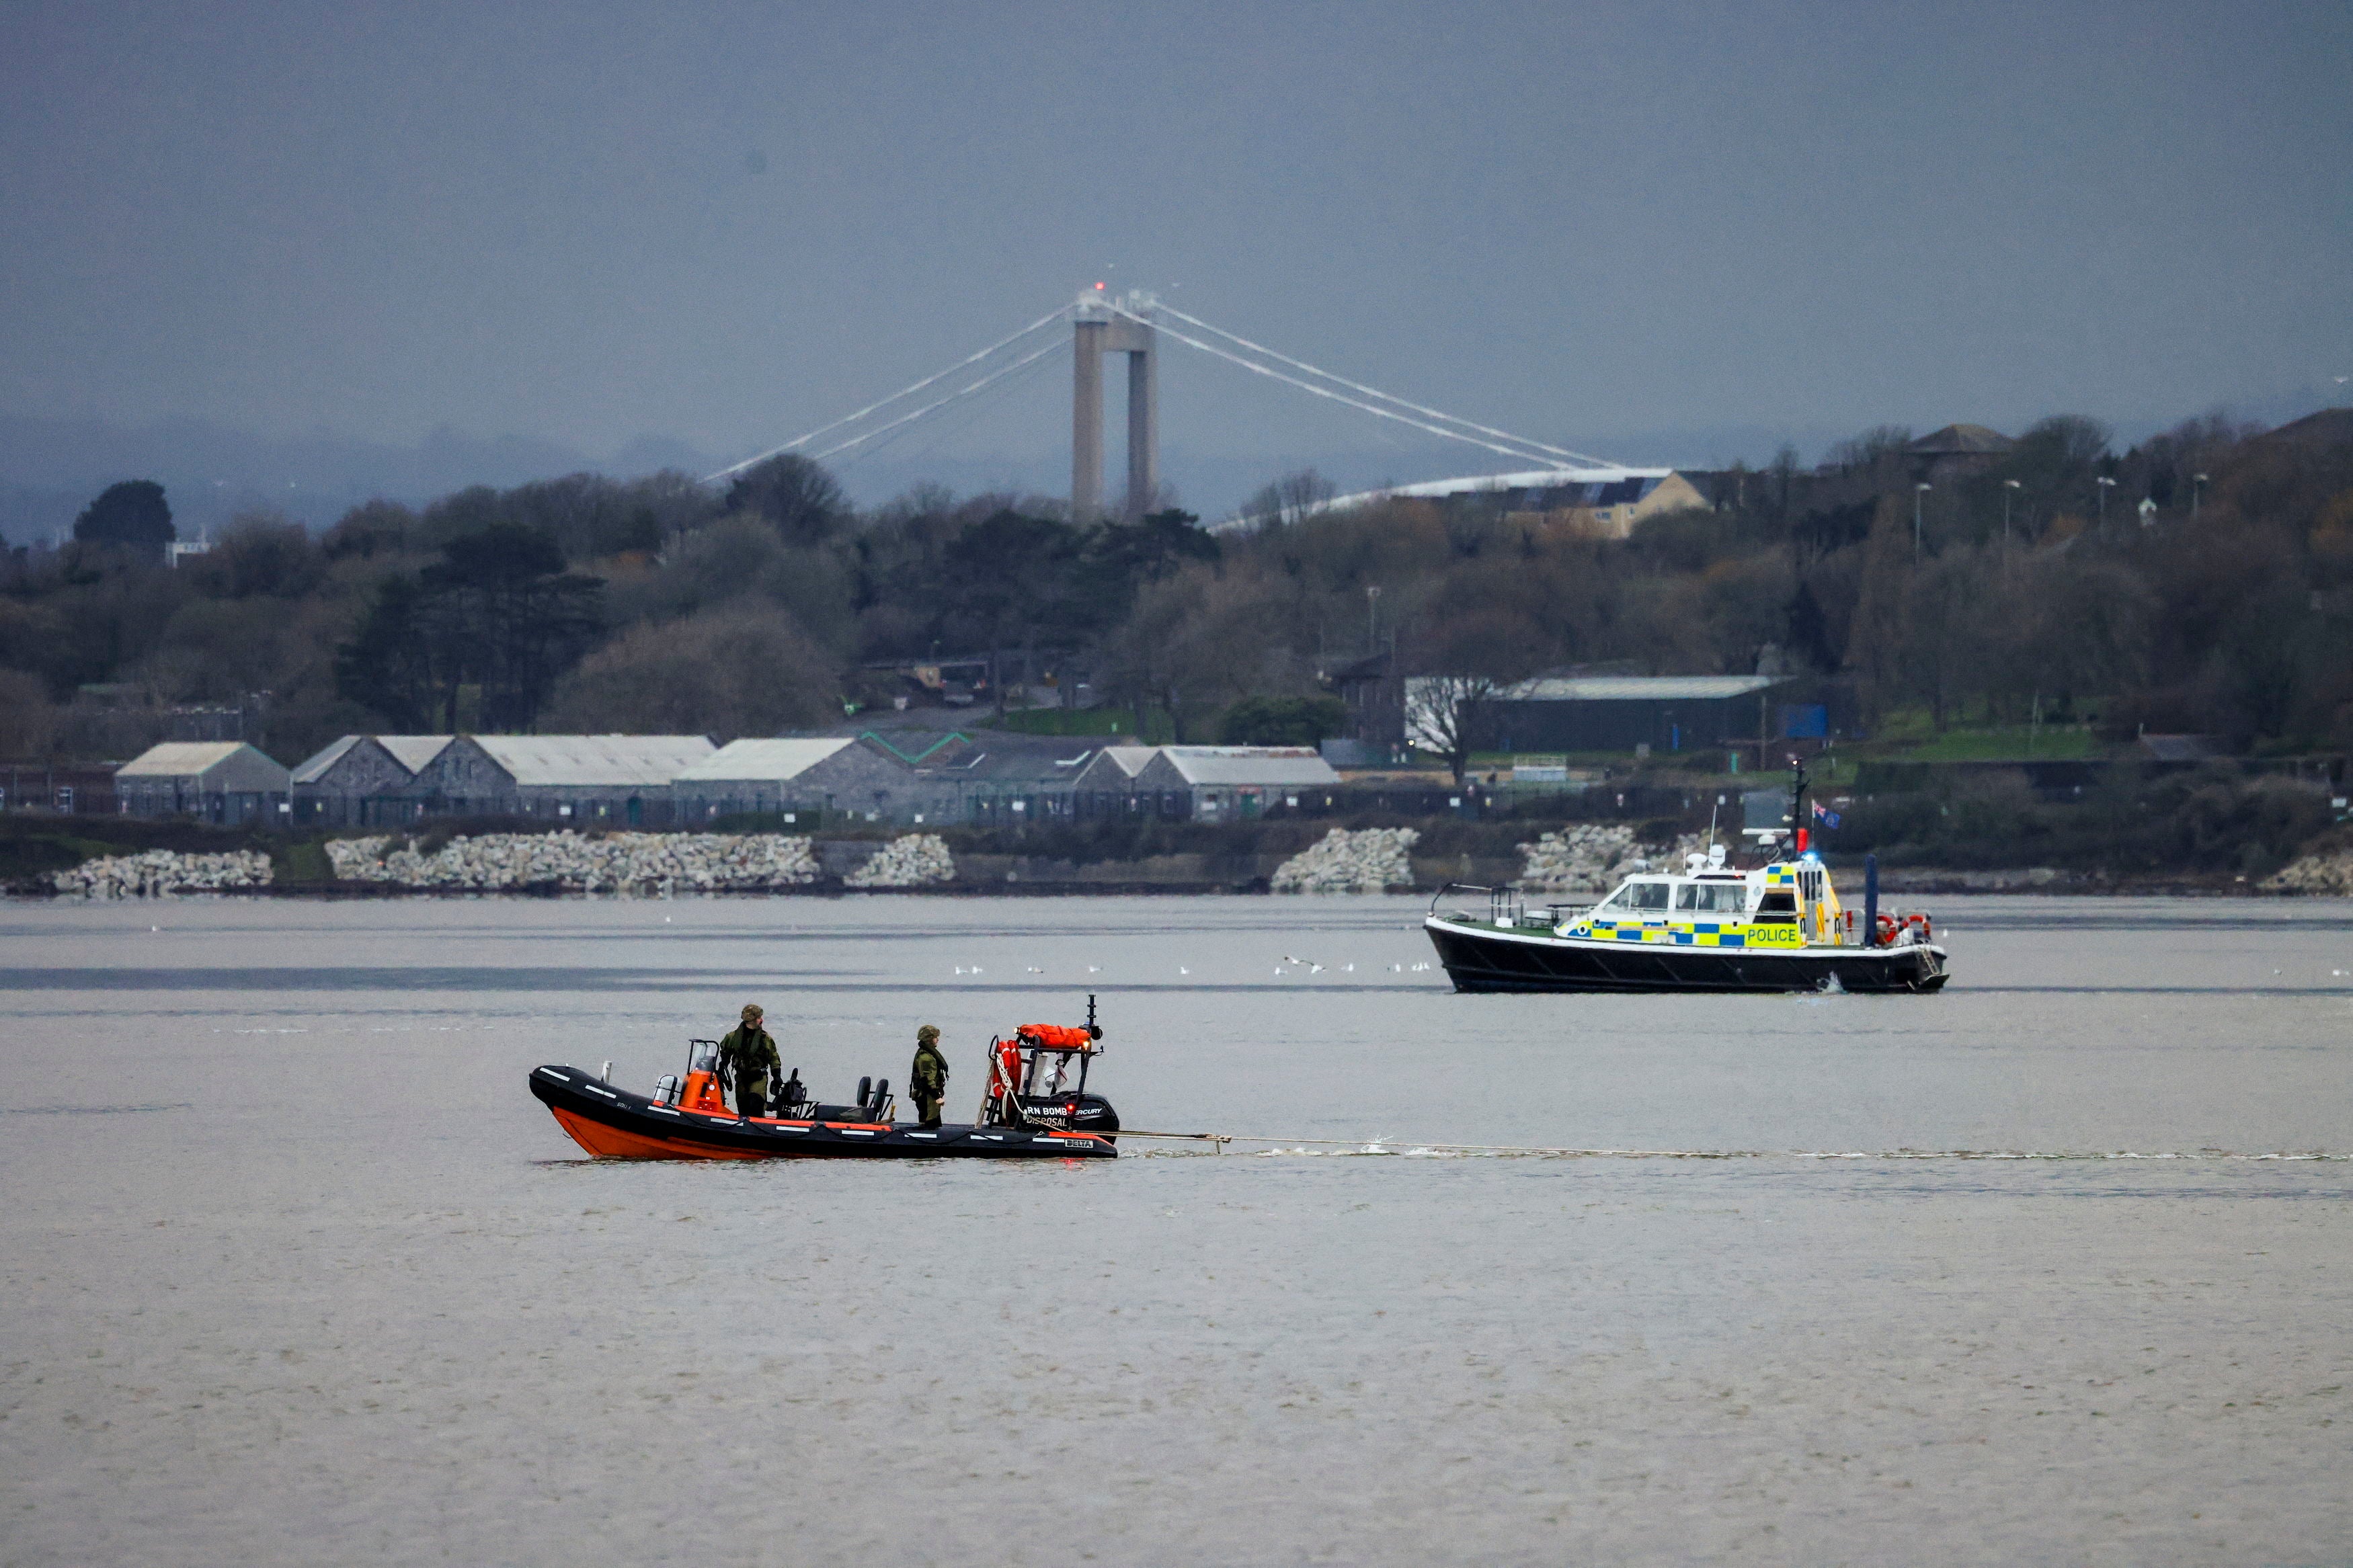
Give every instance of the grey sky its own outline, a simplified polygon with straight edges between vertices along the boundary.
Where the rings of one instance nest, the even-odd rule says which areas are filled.
[[[1611,450],[1613,436],[1727,426],[1813,431],[1971,417],[2010,426],[2052,409],[2165,418],[2353,374],[2352,6],[2333,5],[1418,5],[646,6],[641,5],[130,7],[17,2],[0,11],[0,414],[148,420],[190,415],[241,428],[412,442],[438,426],[608,452],[649,433],[732,457],[821,422],[1014,329],[1095,279],[1158,289],[1194,313],[1359,378],[1511,429],[1639,460],[1709,455]],[[1299,457],[1378,443],[1367,422],[1282,393],[1172,344],[1164,377],[1170,447]],[[1065,462],[1067,371],[1050,368],[944,447]]]

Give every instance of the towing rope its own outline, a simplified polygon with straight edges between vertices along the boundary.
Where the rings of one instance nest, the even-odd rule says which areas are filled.
[[[2183,1161],[2269,1163],[2353,1163],[2353,1153],[2319,1151],[2243,1152],[2211,1148],[2191,1152],[1961,1150],[1905,1149],[1873,1151],[1778,1150],[1695,1150],[1453,1144],[1388,1139],[1329,1140],[1207,1132],[1179,1133],[1122,1129],[1107,1137],[1205,1142],[1220,1154],[1229,1143],[1267,1144],[1261,1155],[1316,1155],[1332,1149],[1353,1155],[1567,1158],[1642,1160],[1732,1160],[2066,1162]]]

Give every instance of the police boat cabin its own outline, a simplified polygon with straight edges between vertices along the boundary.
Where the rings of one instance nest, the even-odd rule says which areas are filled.
[[[1843,904],[1826,867],[1799,832],[1771,835],[1782,840],[1766,864],[1735,868],[1723,844],[1686,857],[1683,875],[1638,871],[1590,908],[1528,908],[1517,890],[1451,885],[1435,898],[1424,926],[1458,991],[1858,991],[1934,992],[1946,983],[1947,954],[1933,942],[1933,926],[1926,913],[1881,914],[1877,907],[1875,858],[1868,860],[1862,917]],[[1451,892],[1487,892],[1487,912],[1439,909]],[[1799,771],[1793,785],[1792,821],[1803,821],[1804,774]]]

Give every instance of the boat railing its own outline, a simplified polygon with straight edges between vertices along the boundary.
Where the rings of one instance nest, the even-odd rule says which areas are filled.
[[[1452,892],[1484,893],[1488,900],[1487,923],[1503,928],[1529,927],[1549,929],[1563,918],[1564,911],[1561,906],[1539,906],[1532,910],[1526,904],[1525,891],[1515,887],[1449,882],[1433,894],[1429,911],[1432,918],[1440,918],[1439,904]],[[1477,918],[1470,909],[1451,910],[1450,917],[1468,921]]]

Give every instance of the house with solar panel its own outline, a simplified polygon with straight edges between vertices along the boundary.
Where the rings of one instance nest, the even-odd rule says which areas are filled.
[[[1472,514],[1493,518],[1514,527],[1558,531],[1587,539],[1626,539],[1641,521],[1669,512],[1714,510],[1711,481],[1706,475],[1666,468],[1582,467],[1462,477],[1404,485],[1340,497],[1323,504],[1321,510],[1342,511],[1384,502],[1418,501],[1435,507],[1441,515]],[[1219,527],[1242,527],[1261,520],[1240,518]]]

